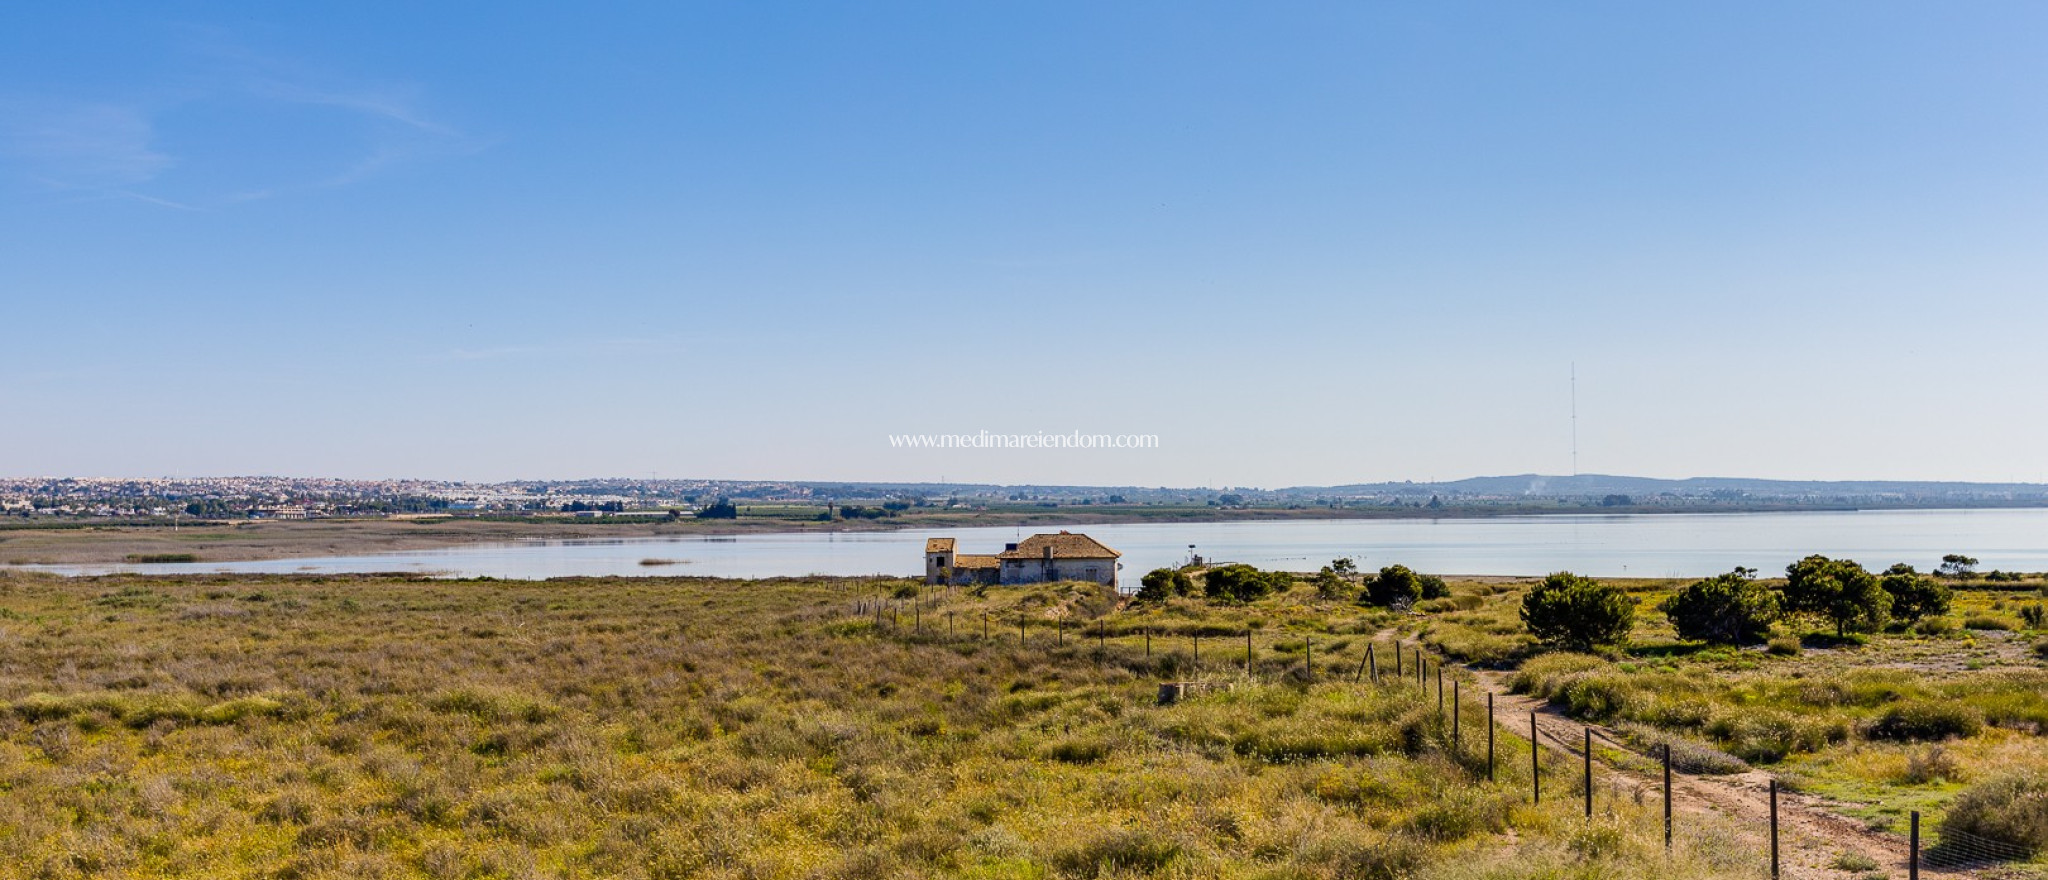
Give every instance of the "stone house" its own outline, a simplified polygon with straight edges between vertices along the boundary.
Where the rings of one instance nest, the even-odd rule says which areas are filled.
[[[1117,588],[1120,553],[1083,534],[1076,534],[1064,530],[1055,534],[1038,534],[1010,544],[1000,553],[992,556],[955,553],[955,538],[929,538],[926,547],[926,584],[1022,584],[1058,581],[1089,581]]]

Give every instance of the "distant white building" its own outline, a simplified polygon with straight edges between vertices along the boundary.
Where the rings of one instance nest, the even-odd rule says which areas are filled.
[[[1003,552],[993,555],[957,554],[953,538],[929,538],[925,550],[925,583],[930,584],[1022,584],[1059,581],[1087,581],[1117,587],[1121,553],[1085,535],[1062,531],[1055,534],[1037,534],[1006,546]]]

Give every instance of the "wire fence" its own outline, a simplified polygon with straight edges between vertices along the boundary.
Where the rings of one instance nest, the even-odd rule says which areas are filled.
[[[1324,652],[1319,674],[1316,634],[1262,633],[1252,629],[1219,633],[1213,626],[1182,632],[1121,625],[1103,619],[1077,624],[1058,618],[987,614],[964,617],[953,610],[926,615],[938,602],[920,597],[870,596],[855,599],[848,610],[882,630],[922,639],[1013,640],[1018,647],[1083,648],[1098,664],[1114,659],[1180,677],[1160,680],[1158,702],[1166,704],[1232,686],[1232,679],[1203,678],[1220,671],[1248,677],[1283,676],[1305,681],[1333,680],[1370,685],[1420,688],[1419,699],[1434,702],[1454,757],[1492,783],[1510,775],[1529,786],[1530,801],[1576,799],[1588,820],[1596,816],[1596,802],[1660,807],[1664,844],[1780,880],[1786,875],[1793,843],[1783,832],[1784,799],[1775,778],[1761,794],[1758,826],[1749,833],[1732,835],[1719,828],[1689,828],[1676,812],[1675,781],[1690,776],[1674,771],[1669,743],[1642,750],[1584,724],[1571,736],[1560,733],[1558,718],[1547,728],[1541,712],[1530,711],[1526,726],[1516,730],[1501,722],[1493,692],[1468,687],[1445,660],[1412,643],[1378,641],[1368,637],[1355,662],[1338,663],[1331,646],[1359,641],[1360,635],[1322,634]],[[1885,842],[1887,857],[1912,880],[1926,873],[1947,877],[2048,878],[2035,853],[2024,846],[1955,829],[1943,830],[1931,846],[1923,846],[1920,813],[1910,813],[1908,839]],[[1602,747],[1653,762],[1647,780],[1598,756]],[[1862,857],[1838,856],[1831,876],[1856,875]],[[1502,730],[1527,743],[1527,755],[1507,754]],[[1865,870],[1865,876],[1891,876],[1880,863]],[[1468,722],[1465,715],[1483,710],[1483,722]]]

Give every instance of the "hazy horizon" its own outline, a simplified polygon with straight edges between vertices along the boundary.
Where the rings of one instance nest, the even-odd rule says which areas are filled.
[[[0,324],[12,330],[1,392],[0,471],[41,474],[429,474],[478,483],[592,473],[728,475],[703,479],[1279,487],[1529,473],[1736,474],[1762,479],[2048,482],[2042,328],[2048,325],[2048,58],[2038,47],[2048,7],[2017,2],[1945,6],[1871,3],[1250,8],[1228,4],[704,6],[325,9],[207,1],[166,6],[22,8],[0,35]],[[892,449],[889,434],[986,431],[1156,434],[1151,450]]]

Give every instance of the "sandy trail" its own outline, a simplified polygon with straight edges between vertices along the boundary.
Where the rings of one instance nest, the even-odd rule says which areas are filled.
[[[1889,875],[1903,877],[1908,871],[1909,845],[1905,838],[1869,828],[1864,822],[1837,813],[1826,799],[1779,790],[1781,864],[1784,876],[1796,880],[1836,880],[1857,875],[1832,865],[1841,854],[1858,853],[1879,865]],[[1484,691],[1494,693],[1494,721],[1505,729],[1527,736],[1534,712],[1538,741],[1546,748],[1571,756],[1575,765],[1582,751],[1585,729],[1591,728],[1595,741],[1595,787],[1648,792],[1644,802],[1657,803],[1662,780],[1629,772],[1598,760],[1601,747],[1629,750],[1612,730],[1568,718],[1546,702],[1507,690],[1507,673],[1487,670],[1469,670]],[[1769,774],[1758,769],[1741,774],[1712,776],[1673,773],[1673,808],[1680,828],[1686,815],[1717,814],[1731,819],[1736,832],[1767,860],[1769,848]],[[1966,871],[1940,871],[1921,865],[1922,877],[1986,877],[1992,874]],[[1558,779],[1558,789],[1562,795],[1569,780]]]

